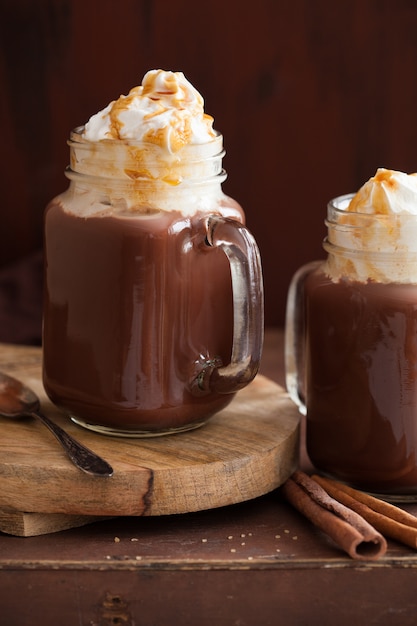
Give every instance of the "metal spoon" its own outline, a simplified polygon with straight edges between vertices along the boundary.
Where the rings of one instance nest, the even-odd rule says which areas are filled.
[[[110,476],[114,473],[112,467],[103,459],[77,441],[60,427],[41,412],[39,399],[35,393],[21,382],[12,377],[0,372],[0,415],[7,418],[18,419],[27,416],[38,417],[46,427],[51,431],[64,448],[71,461],[80,469],[87,473],[100,476]]]

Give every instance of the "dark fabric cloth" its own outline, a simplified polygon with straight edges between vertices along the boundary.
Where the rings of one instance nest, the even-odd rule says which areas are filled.
[[[33,345],[41,345],[42,325],[42,300],[43,278],[43,255],[41,250],[32,255],[0,269],[0,342]]]

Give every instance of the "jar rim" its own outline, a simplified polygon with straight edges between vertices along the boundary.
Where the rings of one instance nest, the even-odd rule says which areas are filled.
[[[84,129],[85,125],[81,125],[74,128],[71,132],[67,144],[74,147],[90,149],[94,146],[95,149],[100,146],[104,148],[119,147],[130,147],[145,150],[150,153],[154,152],[159,157],[164,153],[169,157],[180,157],[186,153],[188,161],[194,154],[202,156],[197,160],[205,159],[210,156],[219,158],[225,156],[225,151],[223,147],[223,136],[219,131],[215,131],[215,137],[206,142],[186,144],[177,151],[171,152],[156,143],[148,141],[131,139],[118,139],[110,138],[97,141],[92,141],[83,137],[82,133]]]
[[[373,224],[380,224],[384,227],[394,227],[406,224],[408,222],[417,223],[417,215],[410,213],[371,213],[355,211],[351,212],[347,210],[351,200],[355,195],[355,193],[349,193],[334,197],[327,203],[327,216],[325,220],[326,227],[339,225],[348,228],[363,228],[368,225]]]
[[[164,147],[152,142],[112,139],[105,139],[95,142],[85,139],[82,135],[83,125],[72,131],[68,143],[70,150],[70,164],[66,171],[66,176],[71,179],[83,180],[88,175],[91,184],[94,179],[98,184],[101,179],[111,179],[115,185],[118,180],[122,185],[126,183],[135,187],[149,185],[155,188],[159,185],[163,189],[183,187],[192,184],[216,184],[224,182],[227,175],[221,163],[225,154],[222,135],[218,133],[217,137],[209,142],[200,144],[188,144],[175,152],[170,152]]]

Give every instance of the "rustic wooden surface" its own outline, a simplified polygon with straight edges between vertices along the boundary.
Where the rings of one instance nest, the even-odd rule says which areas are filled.
[[[111,478],[91,477],[73,466],[53,437],[38,420],[0,420],[0,531],[23,535],[51,532],[88,522],[99,516],[129,516],[177,514],[229,505],[260,496],[278,487],[294,470],[298,463],[299,415],[283,388],[261,375],[235,396],[230,405],[210,420],[201,428],[180,435],[142,439],[129,439],[103,436],[77,427],[46,398],[41,381],[41,348],[0,344],[0,369],[20,379],[38,394],[44,412],[84,444],[109,461],[115,471]]]
[[[68,132],[138,82],[147,70],[156,67],[183,71],[206,98],[206,108],[225,137],[227,179],[224,190],[241,202],[262,253],[266,288],[266,316],[268,325],[282,325],[288,280],[299,265],[322,255],[326,202],[333,196],[357,190],[380,166],[416,171],[417,126],[415,120],[417,97],[417,3],[409,0],[260,0],[252,2],[213,0],[198,12],[195,0],[158,1],[154,0],[124,0],[115,6],[114,0],[92,0],[2,0],[0,7],[0,134],[2,141],[0,176],[2,232],[7,232],[0,249],[0,267],[42,246],[42,215],[46,203],[68,185],[63,173],[68,161]]]
[[[12,626],[55,625],[124,626],[152,625],[209,626],[275,626],[282,623],[291,626],[349,626],[353,624],[383,626],[414,626],[417,612],[417,553],[393,541],[388,541],[388,551],[381,561],[361,563],[352,560],[280,497],[279,489],[255,499],[229,506],[181,515],[159,516],[118,517],[52,534],[24,538],[0,533],[0,622]],[[261,371],[266,376],[283,384],[282,331],[267,330]],[[408,505],[407,510],[417,513],[417,506]]]

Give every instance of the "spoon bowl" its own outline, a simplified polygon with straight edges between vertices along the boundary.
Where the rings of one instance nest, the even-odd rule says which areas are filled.
[[[40,402],[38,397],[31,389],[27,387],[20,381],[12,377],[0,372],[0,414],[5,417],[15,418],[29,416],[35,411],[39,410],[40,406]]]
[[[100,476],[110,476],[114,473],[112,467],[102,458],[76,440],[48,417],[41,412],[39,399],[35,392],[20,381],[0,371],[0,416],[13,419],[28,417],[38,418],[54,435],[60,443],[73,463],[80,469],[89,474]]]

